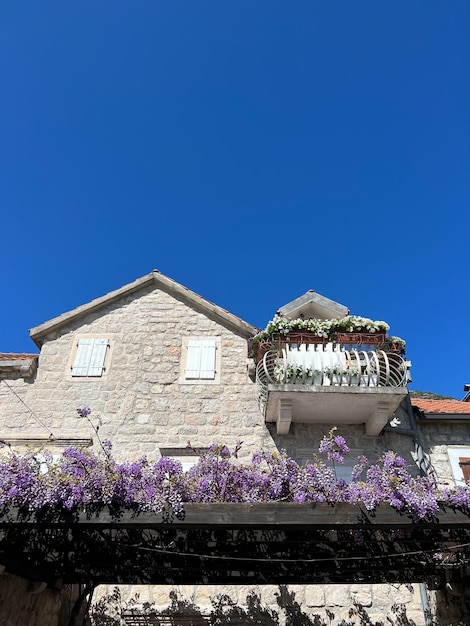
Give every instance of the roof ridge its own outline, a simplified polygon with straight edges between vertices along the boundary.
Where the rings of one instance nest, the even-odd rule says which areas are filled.
[[[162,274],[157,270],[151,271],[151,273],[91,301],[62,314],[31,329],[30,336],[40,349],[45,337],[50,333],[92,312],[101,310],[102,308],[144,288],[151,285],[159,286],[170,293],[175,294],[187,300],[193,305],[214,316],[224,323],[236,329],[248,338],[258,332],[257,328],[219,306],[204,298],[183,285]]]

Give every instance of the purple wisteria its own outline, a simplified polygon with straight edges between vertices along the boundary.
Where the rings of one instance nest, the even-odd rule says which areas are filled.
[[[87,449],[67,448],[58,460],[46,452],[18,454],[11,451],[0,460],[0,513],[6,514],[12,506],[28,513],[67,510],[72,511],[89,510],[101,506],[117,508],[132,507],[137,510],[158,513],[169,507],[177,514],[183,510],[185,502],[211,503],[218,502],[318,502],[359,504],[369,511],[384,503],[415,519],[430,519],[438,512],[440,503],[470,513],[470,487],[439,491],[431,481],[424,477],[413,477],[408,471],[404,459],[388,450],[373,465],[361,455],[352,471],[351,483],[336,479],[333,463],[342,463],[349,450],[344,438],[335,434],[335,428],[321,442],[319,452],[326,460],[318,456],[305,466],[300,466],[283,452],[256,451],[249,464],[243,464],[238,458],[239,445],[232,451],[225,445],[213,445],[188,472],[184,472],[179,462],[165,456],[153,464],[145,457],[132,462],[119,463],[112,458],[110,441],[102,441],[102,450],[98,454]]]
[[[330,430],[328,437],[325,435],[320,443],[319,452],[326,455],[328,460],[336,463],[343,464],[345,455],[346,456],[350,453],[350,449],[347,445],[345,439],[341,436],[335,436],[336,427]]]

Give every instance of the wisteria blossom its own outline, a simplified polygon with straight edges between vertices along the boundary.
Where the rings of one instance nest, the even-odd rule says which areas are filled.
[[[165,456],[153,464],[145,457],[131,462],[119,463],[113,459],[110,441],[103,441],[100,453],[69,446],[57,460],[47,452],[18,454],[10,451],[0,459],[0,513],[4,515],[13,507],[27,513],[91,510],[104,506],[119,508],[131,507],[137,510],[159,513],[170,507],[177,515],[183,511],[184,503],[195,502],[199,503],[315,502],[359,504],[369,510],[386,504],[416,520],[433,518],[439,510],[440,505],[459,509],[470,515],[470,486],[440,491],[427,477],[414,477],[409,473],[405,460],[391,451],[384,452],[373,465],[364,455],[359,457],[353,469],[351,483],[336,479],[334,465],[342,463],[350,451],[345,439],[333,429],[321,441],[318,456],[305,466],[300,466],[284,452],[256,451],[248,464],[238,460],[239,443],[232,451],[226,444],[213,445],[188,472],[184,472],[179,462]]]
[[[344,457],[350,453],[350,449],[347,445],[345,440],[342,436],[334,435],[336,428],[330,430],[329,435],[324,437],[320,443],[319,453],[326,454],[328,460],[340,464],[344,464]]]

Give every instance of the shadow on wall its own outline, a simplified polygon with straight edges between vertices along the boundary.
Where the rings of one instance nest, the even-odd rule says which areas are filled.
[[[407,617],[405,605],[396,604],[388,615],[384,616],[384,621],[373,621],[364,607],[356,602],[349,610],[349,618],[336,618],[332,611],[325,609],[326,619],[318,614],[309,614],[303,611],[300,604],[295,600],[295,594],[282,584],[276,596],[278,608],[273,608],[263,604],[259,595],[253,591],[248,594],[245,607],[238,605],[226,594],[219,595],[211,600],[212,606],[211,611],[203,613],[198,606],[188,601],[179,599],[176,591],[171,591],[169,595],[171,603],[166,610],[157,612],[154,605],[147,603],[138,603],[138,596],[128,601],[122,601],[119,589],[115,588],[111,594],[104,596],[92,606],[89,617],[93,626],[126,626],[143,625],[154,626],[166,624],[176,626],[220,626],[228,624],[235,626],[244,626],[251,624],[266,626],[417,626],[415,622]]]

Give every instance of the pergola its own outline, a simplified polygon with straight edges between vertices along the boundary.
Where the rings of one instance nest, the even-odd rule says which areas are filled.
[[[274,503],[240,504],[221,503],[217,504],[185,504],[183,515],[175,515],[170,509],[158,515],[130,510],[111,511],[106,508],[87,513],[59,513],[28,516],[12,510],[0,520],[0,563],[8,572],[56,587],[65,584],[177,584],[288,584],[426,582],[430,588],[440,588],[448,582],[462,581],[470,574],[470,517],[458,511],[444,510],[432,520],[417,522],[385,505],[372,512],[359,505],[339,504]]]

